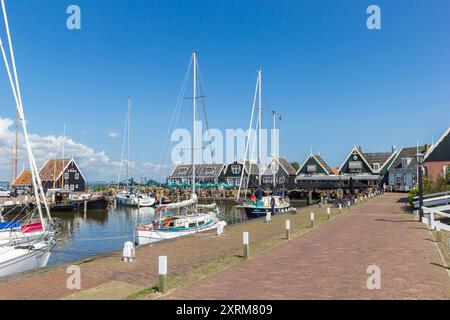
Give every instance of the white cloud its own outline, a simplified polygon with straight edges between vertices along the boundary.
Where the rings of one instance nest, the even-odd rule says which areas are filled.
[[[105,151],[97,151],[86,145],[77,142],[67,137],[50,135],[48,136],[42,136],[35,134],[29,134],[29,138],[38,167],[42,166],[48,158],[61,158],[63,151],[63,141],[65,157],[74,157],[87,180],[91,181],[96,180],[115,181],[118,176],[120,168],[120,160],[112,160]],[[10,148],[15,145],[15,134],[14,121],[7,118],[0,118],[0,152],[1,180],[9,180],[10,156]],[[150,162],[146,162],[141,164],[129,161],[129,165],[130,176],[134,176],[138,181],[142,174],[146,177],[165,177],[169,167],[167,166]],[[21,131],[19,134],[19,173],[23,167],[28,168],[28,158],[26,155],[25,143]]]
[[[109,138],[113,138],[114,139],[119,137],[119,133],[118,133],[113,129],[109,128],[106,130],[106,134]]]

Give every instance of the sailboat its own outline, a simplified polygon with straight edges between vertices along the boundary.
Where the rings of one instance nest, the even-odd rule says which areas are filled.
[[[216,229],[220,220],[218,217],[219,210],[216,204],[206,205],[199,205],[196,190],[196,160],[195,153],[197,145],[195,134],[196,130],[196,124],[197,98],[197,71],[198,65],[197,56],[197,52],[195,49],[192,56],[193,66],[193,137],[192,160],[192,195],[190,199],[183,201],[160,206],[158,207],[159,213],[159,219],[155,220],[148,224],[138,226],[136,229],[136,241],[138,245],[143,245],[164,240],[177,238],[210,230]],[[167,213],[176,209],[178,214],[172,215],[167,215]],[[181,214],[182,210],[184,214]]]
[[[30,143],[28,135],[21,94],[15,61],[8,20],[4,0],[1,0],[2,9],[4,18],[10,53],[10,57],[12,66],[12,73],[9,62],[4,48],[0,38],[0,47],[16,105],[16,110],[19,116],[25,140],[29,164],[31,169],[32,183],[36,205],[36,209],[28,215],[26,220],[7,222],[4,221],[0,222],[0,277],[8,276],[12,274],[26,271],[47,265],[52,249],[55,244],[54,237],[56,230],[52,220],[43,189]],[[47,219],[44,218],[43,206],[44,207]],[[34,218],[36,211],[38,214],[38,218]]]
[[[240,205],[236,207],[245,211],[245,213],[248,219],[252,219],[264,217],[269,213],[274,214],[292,212],[296,210],[291,207],[289,198],[288,197],[276,195],[276,172],[274,168],[276,167],[275,152],[274,146],[272,146],[273,150],[272,155],[272,160],[270,166],[272,168],[273,178],[273,188],[271,196],[261,196],[260,199],[256,199],[249,201],[245,201]],[[255,107],[256,97],[258,94],[258,117],[257,121],[258,131],[257,135],[258,139],[258,145],[257,160],[259,173],[258,182],[261,185],[261,149],[262,111],[262,69],[259,67],[257,74],[257,83],[255,92],[255,96],[250,123],[250,128],[252,127],[253,121],[253,116]],[[244,178],[244,169],[242,173],[237,202],[239,198],[243,184]],[[249,130],[248,140],[246,150],[245,158],[247,157],[251,136],[251,130]],[[274,130],[275,128],[275,112],[274,114]],[[251,179],[247,179],[248,182]],[[244,164],[246,160],[244,159]]]
[[[117,205],[134,207],[150,207],[156,204],[156,199],[145,194],[139,193],[135,191],[130,187],[129,172],[129,167],[130,137],[131,110],[131,99],[132,98],[128,97],[128,112],[127,112],[125,129],[123,141],[122,152],[121,166],[119,172],[118,183],[117,188],[119,191],[122,169],[125,146],[126,139],[128,139],[127,146],[126,176],[127,186],[126,190],[123,190],[117,193],[115,197],[116,203]]]

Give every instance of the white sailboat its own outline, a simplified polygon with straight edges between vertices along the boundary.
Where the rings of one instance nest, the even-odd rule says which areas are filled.
[[[236,208],[243,209],[249,219],[265,217],[267,213],[276,214],[296,211],[291,206],[289,198],[284,196],[279,196],[274,194],[271,196],[263,196],[255,201],[244,201],[244,203]],[[261,174],[262,170],[261,165],[261,153],[262,149],[261,145],[262,143],[261,139],[262,119],[262,69],[259,67],[257,74],[257,81],[249,129],[252,129],[253,119],[256,103],[256,98],[258,95],[258,107],[257,130],[258,145],[257,160],[259,173],[258,182],[261,185]],[[271,167],[273,171],[273,193],[275,193],[276,186],[275,171],[276,164],[275,157],[275,149],[272,145],[273,150],[272,155],[272,162]],[[245,164],[249,150],[251,135],[249,130],[249,132],[244,162]],[[239,189],[237,202],[239,199],[243,185],[244,177],[244,170],[242,170],[241,183]],[[275,128],[275,112],[274,114],[274,130]],[[246,187],[245,194],[247,193],[248,184]],[[248,183],[250,179],[248,176],[247,183]]]
[[[218,217],[219,210],[216,204],[206,205],[199,205],[196,193],[196,156],[195,158],[197,144],[195,134],[196,130],[197,92],[197,70],[198,66],[197,57],[197,52],[195,49],[192,56],[193,66],[193,137],[192,160],[193,167],[192,174],[192,197],[185,201],[159,206],[160,215],[158,219],[148,224],[138,226],[136,229],[136,241],[138,245],[143,245],[168,239],[172,239],[210,230],[216,229],[220,220]],[[177,209],[177,214],[173,215],[164,216],[164,213]],[[183,214],[180,213],[183,209]]]
[[[36,208],[25,221],[0,222],[0,277],[45,266],[50,258],[51,250],[54,246],[54,230],[49,210],[30,143],[27,129],[19,83],[7,15],[4,0],[1,0],[2,8],[9,48],[12,68],[12,73],[9,62],[2,42],[0,38],[0,47],[16,105],[16,110],[19,116],[25,140],[29,163],[32,175],[32,183],[36,204]],[[42,205],[43,204],[47,218],[45,220]],[[37,210],[38,218],[33,217]]]
[[[127,139],[127,153],[126,170],[126,174],[127,188],[117,193],[115,197],[117,205],[125,206],[138,207],[149,207],[154,206],[156,202],[155,198],[148,195],[133,191],[130,187],[129,182],[129,169],[130,147],[130,135],[131,113],[131,99],[132,98],[128,97],[128,109],[125,128],[122,148],[121,165],[119,172],[118,181],[117,185],[119,190],[121,179],[125,145]]]

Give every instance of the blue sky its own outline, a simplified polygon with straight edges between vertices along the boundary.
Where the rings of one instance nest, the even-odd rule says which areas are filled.
[[[339,166],[354,145],[361,145],[365,151],[388,151],[392,145],[409,146],[437,139],[450,124],[450,43],[447,36],[450,25],[450,2],[446,0],[374,1],[325,0],[321,1],[234,1],[70,0],[6,0],[27,116],[31,132],[40,136],[61,135],[66,123],[68,136],[75,142],[104,153],[112,161],[120,161],[121,139],[108,137],[107,131],[122,132],[128,94],[133,98],[132,159],[137,162],[159,163],[169,122],[175,106],[183,77],[193,49],[197,48],[205,88],[210,126],[219,129],[248,127],[257,67],[263,65],[265,127],[269,125],[269,111],[274,108],[283,115],[280,152],[290,160],[302,162],[311,150],[321,153],[331,166]],[[0,74],[0,118],[14,118],[14,106],[3,65]],[[66,28],[66,8],[71,4],[78,4],[82,11],[82,30],[72,32]],[[371,31],[366,28],[366,8],[371,4],[380,5],[382,14],[382,30]],[[101,171],[88,169],[88,179],[111,179],[117,174],[112,170]],[[0,179],[8,178],[7,156],[4,152]],[[190,104],[184,104],[185,119],[190,116]],[[0,33],[5,43],[3,22]],[[148,177],[154,173],[150,172],[141,172]],[[180,126],[189,126],[186,120]]]

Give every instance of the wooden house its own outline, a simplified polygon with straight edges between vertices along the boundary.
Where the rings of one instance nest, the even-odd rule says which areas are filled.
[[[86,187],[86,181],[74,159],[51,159],[46,161],[42,168],[40,169],[39,173],[44,190],[53,189],[63,189],[74,192],[84,192]]]
[[[431,147],[425,155],[424,162],[425,174],[428,178],[435,179],[448,176],[450,169],[450,128],[448,128],[441,138],[434,144]]]
[[[357,181],[368,186],[381,186],[388,183],[388,175],[387,175],[389,166],[393,161],[397,153],[394,147],[390,152],[379,152],[367,153],[363,152],[361,148],[354,147],[344,162],[339,169],[339,175],[347,178],[351,177],[353,181]]]
[[[388,185],[387,190],[392,191],[396,191],[407,192],[415,186],[417,182],[417,171],[418,169],[416,155],[418,151],[424,153],[427,147],[428,146],[422,146],[418,148],[416,147],[400,148],[402,149],[398,152],[393,161],[388,168]]]
[[[261,184],[263,189],[269,189],[273,188],[274,184],[273,180],[275,175],[275,185],[277,189],[289,189],[293,187],[295,183],[296,171],[293,167],[289,161],[281,157],[274,157],[262,174],[261,178],[262,182]]]
[[[196,183],[219,183],[220,178],[223,173],[225,165],[223,164],[196,164]],[[192,184],[192,176],[193,164],[181,164],[175,166],[171,173],[169,177],[169,183],[184,184]]]
[[[244,166],[244,161],[234,161],[228,164],[227,165],[224,170],[223,181],[229,185],[234,188],[239,188],[241,181],[242,176],[244,180],[242,185],[246,186],[248,182],[248,188],[257,188],[259,184],[259,166],[256,164],[247,160]]]
[[[313,189],[319,185],[324,185],[331,182],[334,182],[336,177],[337,171],[333,171],[321,155],[317,154],[311,154],[304,162],[300,167],[296,173],[296,183],[298,188],[307,189],[311,188]]]
[[[31,171],[29,170],[22,170],[22,171],[18,176],[13,183],[13,187],[17,194],[30,194],[32,191],[32,178]]]

